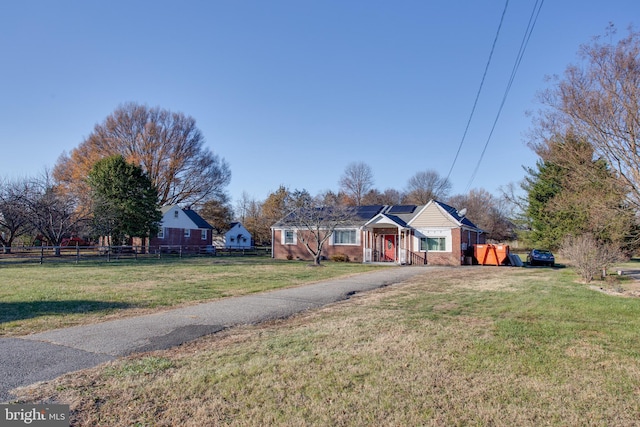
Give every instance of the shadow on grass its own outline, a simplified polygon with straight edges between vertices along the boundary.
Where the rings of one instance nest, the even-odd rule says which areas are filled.
[[[131,304],[115,302],[96,301],[86,300],[69,300],[67,301],[41,301],[19,302],[0,302],[0,324],[13,321],[35,318],[42,316],[55,315],[60,315],[79,314],[103,311],[107,312],[112,310],[130,308]]]

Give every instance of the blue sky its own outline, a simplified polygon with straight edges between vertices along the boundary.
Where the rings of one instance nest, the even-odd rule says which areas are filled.
[[[209,148],[229,162],[233,176],[228,191],[235,203],[244,192],[260,201],[281,185],[311,191],[337,190],[339,177],[350,162],[365,162],[373,168],[376,189],[405,188],[408,179],[417,172],[431,169],[446,177],[460,144],[505,4],[504,0],[398,1],[296,0],[226,1],[36,1],[5,1],[0,7],[0,141],[1,152],[0,177],[12,178],[35,175],[53,166],[60,155],[77,147],[118,105],[130,101],[182,112],[195,118]],[[545,1],[504,108],[475,178],[471,181],[505,91],[535,0],[511,0],[473,120],[450,178],[454,194],[481,187],[497,195],[500,187],[524,178],[523,166],[534,166],[537,157],[524,145],[532,121],[526,113],[537,108],[535,94],[546,87],[545,75],[561,74],[569,63],[576,62],[579,45],[602,33],[611,21],[623,35],[640,13],[638,0],[549,0]]]

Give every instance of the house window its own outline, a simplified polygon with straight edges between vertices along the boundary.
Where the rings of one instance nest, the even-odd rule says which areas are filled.
[[[446,251],[446,240],[444,237],[440,237],[434,238],[427,237],[420,239],[420,251]]]
[[[177,219],[179,215],[179,214],[178,210],[175,210],[174,213],[174,218],[175,218]]]
[[[334,230],[334,238],[333,242],[337,245],[353,245],[357,244],[356,237],[356,229],[350,230]]]
[[[283,243],[286,244],[296,244],[295,233],[293,230],[285,230],[284,233],[284,239]]]
[[[184,229],[184,237],[188,237],[187,238],[191,236],[191,230],[189,229]]]
[[[201,240],[207,240],[207,230],[201,230]]]
[[[158,232],[157,237],[157,238],[162,239],[164,239],[164,228],[161,227]]]

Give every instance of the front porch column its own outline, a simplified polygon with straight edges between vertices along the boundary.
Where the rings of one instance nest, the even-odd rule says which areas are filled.
[[[396,257],[396,264],[401,264],[402,261],[401,256],[401,249],[402,245],[401,236],[401,230],[399,226],[397,229],[397,238]]]

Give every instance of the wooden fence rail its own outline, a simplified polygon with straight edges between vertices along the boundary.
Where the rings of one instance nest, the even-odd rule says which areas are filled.
[[[164,257],[225,256],[270,255],[270,248],[256,248],[241,250],[220,250],[213,246],[187,246],[173,245],[151,246],[97,246],[16,246],[0,249],[0,266],[15,263],[23,263],[36,262],[42,264],[46,262],[73,262],[78,263],[82,261],[103,261],[107,262],[124,259],[159,259]]]

